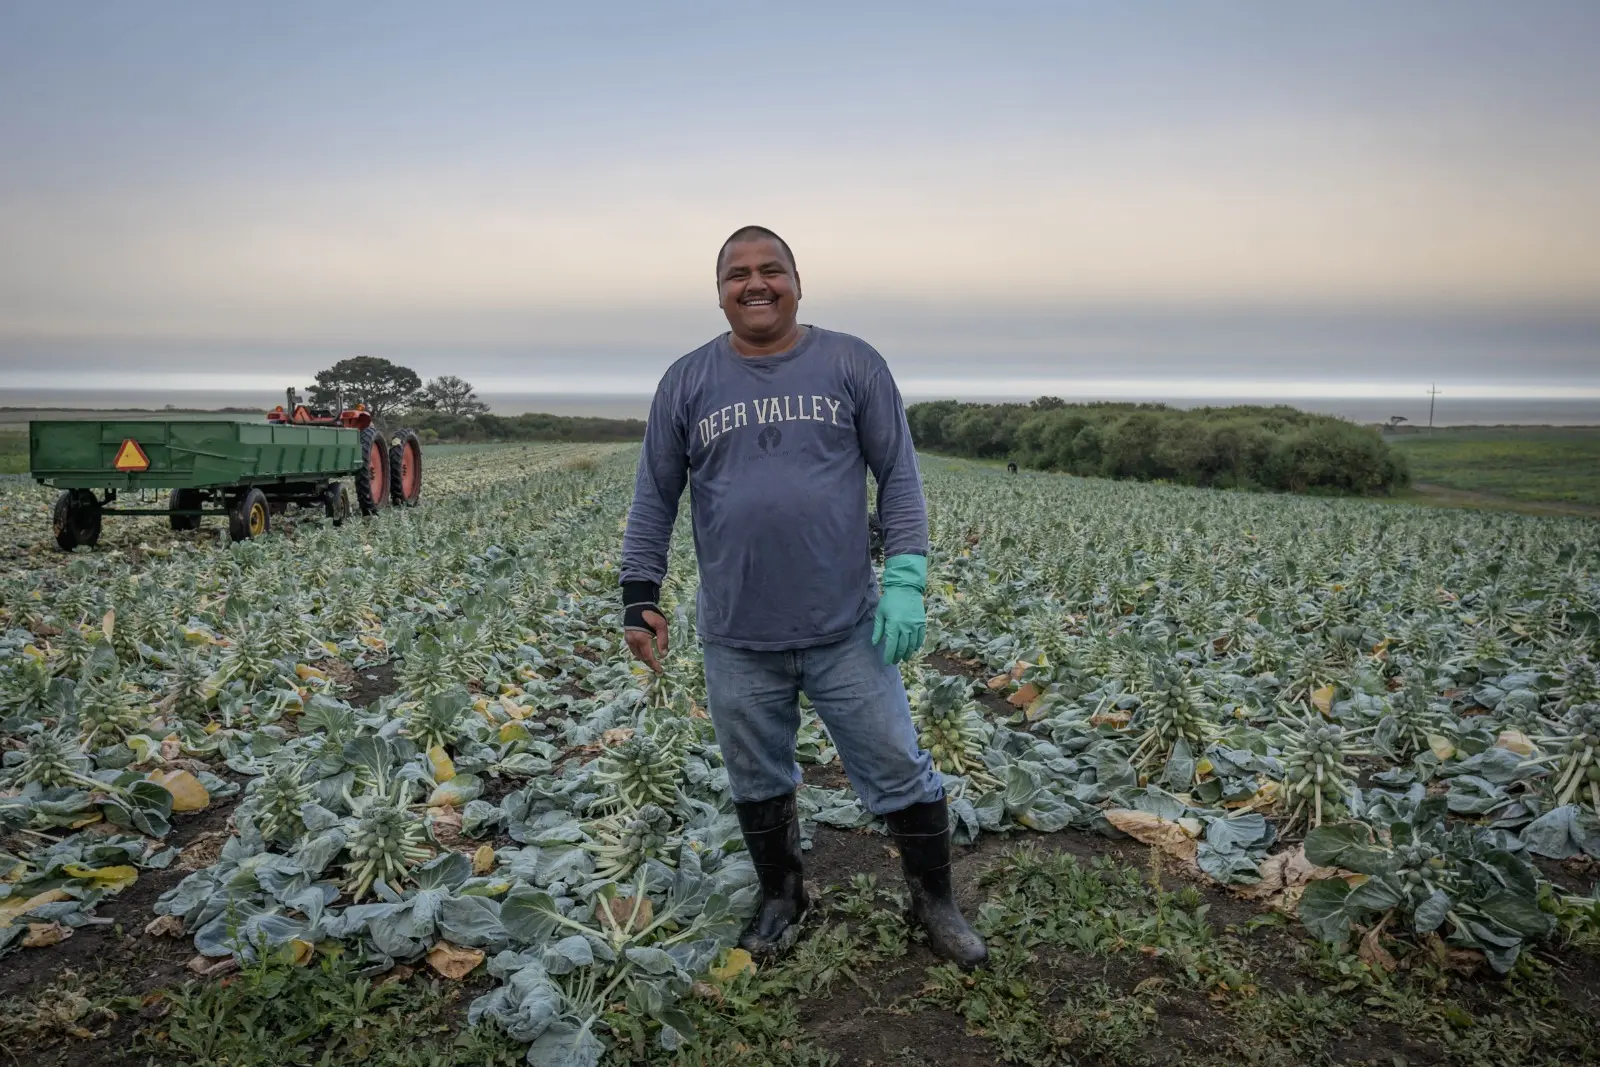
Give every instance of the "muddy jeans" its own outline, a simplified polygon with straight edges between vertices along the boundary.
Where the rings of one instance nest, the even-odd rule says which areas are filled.
[[[927,752],[920,748],[898,666],[883,664],[881,647],[871,644],[873,620],[869,614],[846,639],[831,644],[789,651],[756,651],[706,643],[703,650],[709,709],[736,802],[766,800],[795,790],[803,778],[793,755],[800,721],[798,695],[803,690],[826,727],[857,795],[869,812],[880,815],[943,797],[942,781]]]

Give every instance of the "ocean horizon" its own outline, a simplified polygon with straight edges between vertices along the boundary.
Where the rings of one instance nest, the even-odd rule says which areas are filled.
[[[257,408],[265,411],[284,400],[282,392],[247,390],[0,389],[0,408],[31,410],[131,410]],[[1497,399],[1479,397],[1452,399],[1446,389],[1437,400],[1432,420],[1436,426],[1489,425],[1539,425],[1562,426],[1600,425],[1600,399],[1519,398]],[[1083,397],[1084,401],[1119,400],[1166,404],[1182,408],[1244,404],[1267,405],[1280,403],[1361,423],[1380,423],[1401,415],[1412,425],[1426,426],[1429,418],[1428,396],[1306,398],[1301,396],[1184,397],[1142,393],[1138,395]],[[484,391],[481,396],[495,414],[510,415],[537,412],[559,415],[619,418],[644,418],[651,400],[649,393],[509,392]],[[983,395],[962,396],[956,393],[905,394],[906,404],[943,399],[966,399],[992,403],[1028,401],[1035,397],[994,395],[986,389]],[[1072,403],[1071,394],[1060,398]]]

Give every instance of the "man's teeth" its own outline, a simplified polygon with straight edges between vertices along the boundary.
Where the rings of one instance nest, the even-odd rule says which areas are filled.
[[[756,299],[754,300],[748,300],[744,301],[746,306],[768,306],[773,302],[769,299]]]

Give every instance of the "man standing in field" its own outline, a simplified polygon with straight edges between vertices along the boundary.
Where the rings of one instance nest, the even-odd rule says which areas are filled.
[[[697,610],[710,713],[727,770],[743,835],[759,876],[764,898],[739,943],[754,955],[771,956],[791,945],[807,908],[795,791],[802,777],[794,756],[802,690],[825,722],[851,781],[867,810],[884,817],[900,851],[915,915],[937,954],[970,968],[986,959],[985,944],[963,918],[952,897],[948,811],[939,774],[919,745],[898,666],[924,642],[927,523],[920,475],[898,389],[882,356],[859,338],[797,323],[800,281],[789,246],[770,230],[750,225],[728,237],[716,261],[719,302],[731,330],[676,361],[663,376],[652,402],[624,542],[621,576],[626,641],[634,655],[657,671],[669,634],[658,600],[680,495],[691,486],[693,530],[700,576]],[[871,564],[865,486],[869,468],[876,481],[885,560],[881,595]]]

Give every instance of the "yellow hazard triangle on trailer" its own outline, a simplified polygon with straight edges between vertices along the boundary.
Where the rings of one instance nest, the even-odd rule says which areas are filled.
[[[150,465],[149,458],[137,441],[130,438],[124,440],[113,462],[114,468],[120,471],[146,471]]]

